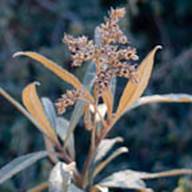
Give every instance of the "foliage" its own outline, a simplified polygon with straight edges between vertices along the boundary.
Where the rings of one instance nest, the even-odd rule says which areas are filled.
[[[96,75],[92,75],[92,82],[88,91],[87,84],[83,85],[76,77],[50,60],[43,56],[34,52],[18,52],[13,56],[27,56],[39,62],[61,79],[70,84],[75,90],[67,91],[55,104],[58,114],[63,114],[68,107],[76,104],[74,114],[78,114],[78,117],[72,115],[70,123],[64,117],[58,117],[50,100],[45,98],[41,100],[38,95],[36,90],[37,82],[31,83],[24,88],[22,95],[22,100],[25,108],[8,94],[1,88],[1,95],[7,99],[31,121],[42,133],[44,137],[47,153],[39,157],[34,154],[34,159],[38,160],[48,154],[49,159],[55,165],[50,173],[48,184],[43,184],[30,190],[37,191],[48,187],[50,191],[62,191],[66,192],[75,191],[107,191],[110,187],[119,188],[134,189],[142,191],[148,191],[152,189],[147,188],[144,180],[177,175],[192,174],[192,169],[183,169],[168,171],[157,173],[151,173],[128,170],[124,170],[116,172],[98,181],[96,180],[98,175],[113,159],[129,150],[125,147],[121,147],[111,151],[115,144],[122,141],[120,138],[106,139],[106,137],[114,125],[121,117],[126,112],[141,105],[159,102],[192,102],[192,96],[186,94],[158,95],[154,95],[146,97],[141,97],[149,81],[152,71],[155,53],[162,46],[156,46],[145,58],[137,68],[132,63],[138,59],[135,49],[130,47],[125,48],[129,42],[126,37],[120,29],[117,22],[125,15],[125,9],[111,9],[108,19],[102,24],[95,29],[95,41],[90,41],[85,37],[74,38],[65,34],[64,40],[72,54],[73,66],[80,66],[85,62],[90,62],[91,70],[89,67],[87,73],[88,75],[94,66]],[[82,168],[78,168],[78,157],[75,153],[74,142],[74,129],[78,121],[81,116],[84,116],[84,122],[85,128],[89,133],[90,140],[88,153]],[[4,181],[23,169],[35,162],[30,154],[14,160],[0,170],[0,180]],[[117,102],[111,85],[112,79],[122,77],[128,79],[118,103],[117,108],[114,108],[114,102]],[[7,174],[3,174],[6,170]]]

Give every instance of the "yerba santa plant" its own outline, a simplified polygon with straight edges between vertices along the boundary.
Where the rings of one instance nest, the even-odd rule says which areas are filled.
[[[31,153],[17,158],[3,167],[0,171],[0,184],[32,164],[47,156],[54,166],[48,177],[48,180],[29,190],[35,192],[47,189],[51,192],[83,192],[87,191],[94,192],[106,192],[113,188],[133,189],[139,191],[153,191],[145,185],[145,180],[161,177],[173,176],[185,174],[192,174],[192,170],[188,169],[178,169],[157,173],[153,173],[141,172],[128,169],[118,171],[104,178],[98,177],[107,165],[114,159],[120,155],[128,152],[127,147],[120,147],[112,150],[115,145],[124,141],[121,137],[110,138],[106,138],[112,128],[122,115],[137,107],[146,104],[162,102],[192,102],[192,96],[185,94],[178,94],[156,95],[141,97],[147,86],[152,71],[154,58],[156,51],[162,48],[157,45],[145,58],[142,62],[138,62],[139,58],[135,48],[131,47],[128,39],[120,28],[118,23],[125,15],[125,8],[111,9],[108,16],[102,24],[95,28],[94,40],[89,40],[86,36],[76,37],[66,34],[64,35],[63,42],[67,45],[70,52],[73,67],[79,67],[88,62],[87,70],[82,84],[75,76],[59,66],[54,62],[37,53],[29,51],[15,53],[13,57],[22,56],[27,56],[37,61],[61,79],[71,85],[72,89],[66,90],[60,98],[55,98],[54,103],[47,98],[39,98],[36,88],[39,83],[35,82],[31,83],[25,87],[22,93],[22,97],[23,105],[14,100],[6,91],[1,88],[0,93],[31,121],[44,135],[45,145],[45,151]],[[80,120],[83,120],[85,131],[89,132],[90,140],[89,149],[82,168],[77,167],[78,158],[75,152],[74,130]],[[127,83],[121,95],[120,99],[115,98],[115,82],[118,77],[127,79]],[[68,108],[74,106],[74,110],[69,121],[62,116]],[[114,109],[114,101],[118,100],[118,106]]]

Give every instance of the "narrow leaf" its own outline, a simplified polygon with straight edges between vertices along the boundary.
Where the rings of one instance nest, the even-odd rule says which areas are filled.
[[[22,99],[24,104],[27,109],[36,120],[39,124],[41,128],[39,129],[54,143],[58,143],[57,137],[46,116],[42,105],[36,91],[36,84],[38,83],[32,83],[25,87],[22,94]]]
[[[111,154],[107,159],[102,161],[102,162],[98,164],[93,174],[93,178],[94,177],[100,173],[110,162],[120,155],[124,153],[127,153],[128,151],[129,150],[125,147],[122,147],[118,149]]]
[[[1,95],[5,98],[19,111],[31,121],[37,128],[41,130],[42,129],[38,123],[28,111],[17,101],[4,90],[1,88],[0,89],[0,95]]]
[[[75,159],[75,145],[73,132],[72,135],[71,133],[68,139],[67,138],[67,134],[69,127],[69,121],[61,117],[57,117],[56,122],[56,130],[58,135],[59,135],[63,142],[65,142],[66,138],[67,139],[67,143],[65,144],[68,146],[66,146],[69,152],[71,157],[74,159]]]
[[[41,99],[46,115],[51,124],[51,125],[54,129],[56,126],[56,121],[57,115],[55,110],[54,105],[49,98],[45,98],[45,97]]]
[[[0,169],[0,184],[1,184],[12,177],[21,171],[35,163],[39,160],[47,156],[47,152],[43,151],[39,151],[41,152],[36,152],[28,154],[27,155],[21,156],[15,159]]]
[[[141,177],[143,174],[142,172],[138,172],[130,170],[125,170],[123,171],[115,172],[115,173],[104,179],[99,183],[99,185],[107,187],[119,188],[130,189],[142,190],[146,189],[146,186],[144,182],[141,178]]]
[[[115,137],[117,138],[109,139],[103,139],[99,145],[98,147],[94,161],[97,162],[104,158],[107,154],[112,148],[116,143],[123,142],[123,139],[120,137]]]
[[[192,95],[186,94],[166,94],[164,95],[154,95],[141,97],[130,109],[127,109],[128,111],[132,109],[136,108],[143,105],[157,103],[192,103]]]
[[[113,106],[113,95],[111,90],[109,89],[108,89],[102,93],[102,96],[103,100],[107,107],[108,118],[111,119],[112,118]]]
[[[64,146],[66,147],[66,143],[71,134],[73,133],[76,127],[76,126],[78,123],[83,114],[83,108],[85,104],[85,102],[80,100],[76,103],[76,104],[71,117],[70,122],[69,128],[67,134],[67,135]],[[95,81],[93,81],[95,73],[94,72],[95,68],[94,63],[91,62],[88,67],[85,73],[85,76],[83,80],[83,84],[88,91],[90,91],[92,89],[93,83]]]
[[[146,57],[141,64],[138,69],[139,82],[137,83],[133,83],[130,81],[129,80],[126,86],[120,99],[119,105],[116,114],[116,119],[117,119],[124,113],[126,109],[131,107],[138,99],[143,93],[145,89],[147,86],[149,79],[151,75],[152,70],[154,61],[154,57],[157,50],[161,48],[161,46],[156,46]]]
[[[184,175],[192,175],[192,170],[190,169],[174,169],[176,170],[161,171],[163,172],[156,173],[152,173],[142,172],[130,170],[124,170],[116,172],[108,177],[103,179],[99,185],[109,187],[119,188],[134,189],[141,189],[145,190],[147,189],[143,180],[155,179],[165,177],[170,177]]]
[[[64,69],[62,68],[54,62],[39,54],[34,52],[28,51],[26,52],[18,52],[13,55],[13,57],[20,56],[26,56],[30,57],[35,60],[39,62],[45,67],[47,68],[59,77],[65,81],[72,85],[77,89],[81,89],[82,87],[82,85],[80,81],[73,75]]]

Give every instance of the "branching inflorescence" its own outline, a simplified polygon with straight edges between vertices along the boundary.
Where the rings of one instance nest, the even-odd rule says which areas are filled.
[[[18,56],[22,55],[30,57],[39,62],[46,68],[53,72],[58,77],[71,85],[74,88],[65,92],[61,98],[57,99],[55,105],[47,98],[39,99],[36,89],[37,82],[31,83],[24,88],[22,95],[24,107],[1,88],[0,89],[0,94],[13,104],[20,111],[43,133],[46,147],[46,151],[34,153],[19,157],[11,162],[0,170],[0,184],[10,178],[18,172],[42,158],[48,156],[50,161],[55,165],[50,174],[49,181],[38,186],[31,190],[33,192],[48,188],[50,192],[83,192],[87,191],[92,192],[108,192],[108,189],[112,187],[118,188],[135,189],[143,192],[149,191],[145,184],[144,180],[167,176],[172,176],[186,174],[192,174],[192,170],[188,169],[175,170],[158,173],[148,173],[130,170],[128,169],[116,172],[106,178],[95,180],[97,176],[114,158],[128,151],[127,147],[120,147],[113,151],[111,150],[115,144],[122,142],[122,138],[117,137],[110,139],[106,139],[107,134],[124,113],[139,106],[146,104],[160,102],[192,102],[192,96],[185,94],[181,94],[153,95],[140,98],[147,86],[153,67],[155,52],[162,47],[157,45],[145,58],[137,67],[138,57],[135,48],[129,47],[129,41],[118,25],[119,20],[125,16],[125,8],[119,9],[111,9],[104,23],[95,28],[95,40],[90,40],[84,36],[76,38],[70,35],[64,35],[63,42],[67,45],[71,55],[73,67],[78,67],[87,62],[91,67],[93,64],[95,72],[92,79],[93,85],[88,86],[81,83],[78,78],[59,66],[54,62],[39,54],[31,51],[23,52],[18,52],[13,56]],[[89,131],[90,139],[89,150],[84,162],[82,168],[78,168],[76,163],[79,159],[75,157],[74,130],[82,115],[83,117],[85,129]],[[118,102],[117,108],[114,110],[114,91],[112,91],[112,80],[120,77],[127,78],[127,83]],[[76,104],[73,114],[70,121],[60,116],[65,112],[67,108],[74,105]],[[78,100],[82,100],[77,104]]]

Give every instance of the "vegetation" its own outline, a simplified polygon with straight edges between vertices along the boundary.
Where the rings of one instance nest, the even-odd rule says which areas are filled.
[[[191,191],[191,185],[190,176],[184,176],[190,174],[191,160],[191,104],[167,104],[171,102],[191,102],[190,94],[166,94],[170,92],[186,92],[191,94],[191,51],[190,46],[191,38],[189,26],[191,7],[189,1],[168,1],[160,0],[150,1],[130,0],[128,5],[124,1],[116,3],[104,0],[94,1],[81,0],[81,2],[65,1],[34,0],[26,1],[9,0],[0,2],[1,11],[0,22],[0,55],[1,67],[0,86],[6,88],[1,90],[2,94],[33,122],[33,125],[23,117],[0,95],[0,118],[1,124],[0,129],[1,133],[0,138],[1,151],[0,162],[1,167],[16,157],[12,163],[2,169],[2,180],[1,191],[26,191],[34,186],[39,185],[35,190],[39,191],[48,187],[47,181],[54,177],[55,173],[61,172],[60,168],[56,168],[52,171],[53,167],[58,161],[67,163],[56,166],[69,171],[69,176],[74,176],[74,167],[81,176],[89,153],[88,147],[91,143],[91,134],[94,120],[97,124],[96,138],[105,125],[112,121],[117,121],[106,135],[104,146],[114,142],[113,147],[96,163],[92,161],[89,167],[95,169],[112,154],[113,161],[106,166],[92,179],[88,182],[86,189],[96,190],[108,190],[100,183],[110,175],[121,170],[127,170],[127,174],[138,178],[135,174],[148,174],[147,178],[140,177],[138,182],[132,188],[140,186],[145,182],[145,187],[152,188],[156,191],[181,191],[186,192]],[[106,38],[102,45],[112,57],[112,61],[119,61],[115,55],[121,52],[126,59],[122,59],[123,65],[112,63],[100,69],[98,62],[106,62],[106,52],[100,55],[98,35],[93,36],[92,30],[100,21],[107,7],[124,4],[127,12],[123,20],[119,23],[126,33],[119,43],[111,42],[111,46]],[[141,58],[156,44],[163,44],[163,50],[157,56],[154,71],[144,97],[134,98],[137,94],[133,96],[134,104],[126,103],[128,107],[119,120],[114,118],[120,105],[121,98],[126,88],[127,80],[133,86],[139,86],[141,79],[139,69],[143,62],[138,61],[136,50],[130,46],[135,45]],[[45,55],[65,67],[64,77],[72,71],[76,80],[65,83],[68,81],[60,81],[44,69],[32,64],[33,60],[25,59],[20,60],[10,58],[15,51],[38,49],[39,54],[32,52],[21,52],[17,55],[28,55],[42,62]],[[41,115],[37,116],[36,109],[31,111],[27,107],[31,101],[23,101],[24,107],[15,101],[5,90],[11,93],[16,98],[20,101],[20,94],[24,86],[28,84],[36,91],[37,82],[30,84],[37,80],[42,83],[38,92],[41,98],[40,104],[38,96],[35,100],[39,105],[42,111]],[[108,31],[109,17],[103,25],[99,25],[100,29],[100,39]],[[82,189],[82,182],[76,181],[76,176],[70,180],[73,191],[75,184],[78,189]],[[66,34],[63,40],[67,46],[63,46],[60,42],[64,31],[72,35],[87,34],[78,38]],[[179,177],[155,179],[150,178],[178,175]],[[110,187],[110,191],[128,191],[125,189],[117,189]],[[116,26],[114,32],[122,35],[120,28]],[[73,50],[74,44],[79,44],[81,49]],[[100,56],[98,61],[93,57],[96,51]],[[43,133],[43,137],[34,128],[34,124]],[[44,149],[43,139],[45,140],[48,153]],[[72,56],[72,63],[69,59],[69,50]],[[24,169],[11,180],[9,178]],[[132,58],[127,58],[125,53],[129,53]],[[120,157],[113,156],[116,150]],[[158,173],[151,177],[149,172]],[[140,105],[151,104],[138,109]],[[124,139],[124,147],[119,147]],[[131,184],[126,179],[126,183],[131,188]],[[69,164],[71,156],[74,163]],[[129,42],[124,43],[127,35]],[[46,67],[51,67],[45,63],[41,63]],[[155,92],[162,95],[150,95]],[[109,93],[103,91],[111,88]],[[47,95],[50,99],[42,97],[43,95]],[[164,102],[164,104],[154,104],[158,102]],[[28,90],[25,97],[29,98]],[[88,170],[91,176],[93,170]],[[77,88],[79,84],[83,89]],[[127,149],[129,146],[129,153],[126,153]],[[54,139],[50,136],[57,135]],[[102,151],[103,146],[97,151]],[[69,64],[73,63],[73,69]],[[55,72],[55,66],[51,70]],[[145,64],[147,69],[149,64]],[[66,168],[66,164],[71,165]],[[19,162],[20,166],[16,166]]]
[[[156,51],[162,47],[157,45],[145,58],[138,66],[138,56],[135,48],[130,47],[130,43],[118,25],[119,20],[125,16],[125,9],[111,9],[109,15],[102,24],[95,28],[94,40],[90,40],[84,36],[76,38],[65,34],[63,40],[67,45],[71,53],[72,63],[72,67],[78,67],[85,63],[89,64],[82,84],[73,74],[62,68],[54,62],[39,54],[32,51],[18,52],[13,56],[27,56],[39,62],[46,68],[53,72],[57,76],[72,86],[73,90],[67,90],[65,94],[55,102],[55,107],[49,98],[39,98],[36,87],[40,83],[34,82],[29,84],[23,89],[22,96],[23,106],[12,98],[8,93],[1,88],[0,93],[31,121],[42,133],[44,138],[46,150],[28,154],[17,158],[6,165],[0,171],[0,183],[2,183],[27,167],[47,156],[54,167],[50,172],[48,182],[42,183],[29,191],[41,191],[47,188],[51,191],[72,191],[76,192],[91,191],[107,191],[111,188],[115,188],[134,189],[140,191],[152,191],[145,185],[145,180],[178,175],[192,174],[192,169],[177,169],[156,173],[141,172],[128,169],[119,170],[103,178],[98,177],[105,167],[118,156],[128,152],[128,147],[119,147],[114,150],[114,145],[123,141],[122,137],[106,138],[111,129],[124,114],[135,108],[145,104],[163,102],[167,103],[172,102],[192,102],[192,96],[185,94],[177,94],[155,95],[141,97],[146,88],[153,69],[154,58]],[[85,129],[88,133],[89,149],[82,166],[78,166],[80,163],[75,149],[74,130],[82,117]],[[116,78],[124,78],[128,81],[122,92],[120,99],[115,97],[116,83]],[[69,121],[65,118],[60,116],[69,108],[74,105],[74,110]]]

